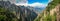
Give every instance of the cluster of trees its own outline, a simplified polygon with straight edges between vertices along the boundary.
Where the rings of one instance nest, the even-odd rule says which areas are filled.
[[[0,6],[0,21],[14,21],[15,16],[12,14],[14,13],[12,13],[7,9],[3,8],[5,7]]]

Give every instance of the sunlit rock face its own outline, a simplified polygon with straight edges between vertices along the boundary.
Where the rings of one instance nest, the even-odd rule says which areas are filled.
[[[60,5],[59,3],[56,7],[55,5],[56,9],[57,21],[60,21]]]

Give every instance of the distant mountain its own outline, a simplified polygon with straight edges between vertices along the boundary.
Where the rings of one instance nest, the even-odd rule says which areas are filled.
[[[33,7],[29,6],[26,8],[28,8],[32,11],[39,13],[43,13],[41,12],[47,7]]]

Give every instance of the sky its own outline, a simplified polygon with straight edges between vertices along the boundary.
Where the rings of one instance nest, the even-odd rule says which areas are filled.
[[[16,0],[16,5],[23,5],[27,6],[38,7],[46,7],[47,6],[49,2],[54,1],[52,0]]]
[[[44,3],[48,3],[50,1],[48,0],[28,0],[29,5],[30,4],[35,2]]]

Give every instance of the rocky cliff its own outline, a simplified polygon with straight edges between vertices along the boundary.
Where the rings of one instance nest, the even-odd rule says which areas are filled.
[[[60,21],[59,17],[60,19],[59,13],[60,15],[59,11],[60,13],[60,8],[59,10],[60,6],[60,0],[52,0],[54,1],[50,2],[46,8],[47,9],[43,12],[46,13],[44,15],[50,14],[50,16],[53,16],[55,13],[56,19],[55,21]]]
[[[4,21],[11,21],[13,19],[14,21],[33,21],[37,17],[37,13],[35,13],[34,11],[32,11],[28,8],[24,6],[17,6],[18,5],[12,4],[9,1],[0,1],[0,8],[3,8],[4,10],[6,10],[5,12],[1,12],[2,9],[0,9],[0,13],[1,13],[1,15],[5,15],[7,18],[6,18],[7,20],[4,20]],[[11,20],[8,20],[8,19],[11,19]],[[10,13],[12,13],[11,15]],[[3,13],[5,13],[3,14]],[[9,12],[10,12],[10,13]],[[9,13],[9,14],[8,14]],[[10,18],[11,17],[11,18]],[[15,20],[14,19],[15,19]],[[2,21],[2,20],[1,20]]]

